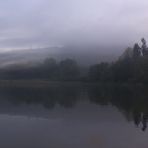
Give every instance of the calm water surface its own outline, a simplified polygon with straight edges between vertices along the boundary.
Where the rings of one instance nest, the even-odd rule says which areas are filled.
[[[43,88],[37,87],[32,88],[26,87],[9,87],[0,89],[0,148],[72,148],[148,148],[148,133],[147,129],[148,109],[148,93],[147,88],[139,86],[98,86],[60,85],[61,86],[41,87]]]

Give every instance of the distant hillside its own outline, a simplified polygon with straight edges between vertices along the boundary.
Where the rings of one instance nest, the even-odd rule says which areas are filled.
[[[4,53],[0,53],[0,67],[3,67],[15,64],[24,64],[28,63],[32,64],[40,62],[42,62],[45,58],[50,57],[55,57],[57,53],[58,51],[59,53],[59,48],[55,47],[53,48],[46,48],[30,49],[18,50],[3,52]]]
[[[82,49],[85,47],[51,47],[47,48],[30,49],[20,50],[9,51],[1,53],[0,54],[0,65],[1,69],[3,67],[19,64],[18,65],[28,64],[27,65],[37,64],[43,61],[45,58],[50,57],[54,58],[57,60],[61,60],[67,58],[72,58],[76,60],[80,65],[89,65],[101,62],[106,61],[110,62],[116,60],[118,57],[119,53],[113,53],[107,52],[109,53],[102,52],[101,53],[99,49],[97,50],[93,48],[91,49]]]

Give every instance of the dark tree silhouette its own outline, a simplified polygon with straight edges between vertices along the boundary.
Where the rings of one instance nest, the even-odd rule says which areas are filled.
[[[134,46],[133,50],[133,54],[134,58],[136,58],[140,56],[141,54],[141,49],[139,45],[138,44],[137,42]]]
[[[76,63],[77,62],[71,59],[68,59],[61,61],[59,64],[60,79],[61,80],[77,80],[79,77],[80,73],[78,64]]]
[[[144,56],[148,55],[148,51],[146,43],[146,41],[143,37],[141,40],[142,44],[142,50],[143,56]]]

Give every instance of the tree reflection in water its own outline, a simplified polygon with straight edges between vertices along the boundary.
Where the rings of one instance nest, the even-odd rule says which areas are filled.
[[[50,109],[54,108],[55,105],[58,104],[63,107],[66,108],[74,107],[81,100],[87,99],[88,100],[96,104],[103,105],[111,105],[117,107],[124,115],[128,121],[133,121],[137,127],[141,128],[143,132],[144,131],[145,131],[147,127],[148,117],[148,93],[147,88],[146,86],[136,85],[137,86],[129,85],[82,85],[84,86],[80,85],[72,84],[64,85],[60,84],[62,85],[58,85],[46,87],[1,87],[0,90],[0,101],[7,100],[13,104],[15,107],[15,105],[19,105],[24,103],[29,104],[40,104],[44,106],[45,108]]]
[[[99,86],[89,87],[88,90],[89,99],[95,103],[102,104],[104,105],[109,104],[117,107],[124,115],[127,119],[129,121],[134,121],[134,122],[136,126],[141,128],[143,132],[144,131],[145,131],[147,127],[148,117],[148,93],[147,88],[146,86],[136,85],[137,86],[129,85],[103,85]]]

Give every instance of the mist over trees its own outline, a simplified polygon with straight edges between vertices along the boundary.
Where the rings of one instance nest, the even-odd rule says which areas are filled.
[[[123,54],[124,55],[121,55],[117,61],[113,63],[102,63],[95,65],[91,66],[89,70],[89,77],[91,80],[105,82],[136,82],[147,83],[148,81],[148,49],[146,43],[146,41],[143,37],[141,40],[142,44],[141,48],[138,43],[134,43],[136,44],[132,47],[134,48],[127,48]]]
[[[147,46],[146,41],[143,37],[141,40],[141,46],[137,43],[134,44],[132,48],[130,47],[127,48],[117,61],[111,63],[105,62],[104,62],[90,66],[86,68],[85,68],[81,66],[73,59],[68,58],[63,60],[59,61],[53,58],[47,58],[41,63],[35,66],[25,67],[22,66],[18,68],[14,67],[16,66],[5,69],[0,69],[0,79],[12,79],[10,80],[17,79],[43,79],[53,81],[80,81],[93,82],[100,83],[98,82],[108,83],[112,82],[119,83],[131,82],[142,83],[148,83],[148,50]]]
[[[0,78],[3,79],[38,79],[42,79],[56,81],[71,81],[78,80],[80,76],[80,69],[77,63],[77,62],[72,59],[66,59],[59,62],[58,62],[53,58],[46,58],[44,62],[36,66],[32,67],[20,67],[18,68],[14,66],[13,68],[1,69],[0,72]]]

